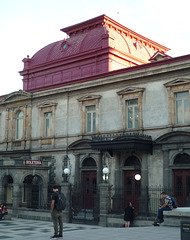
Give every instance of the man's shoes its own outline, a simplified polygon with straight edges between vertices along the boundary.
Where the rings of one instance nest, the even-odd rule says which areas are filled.
[[[160,226],[160,224],[155,222],[154,221],[153,226]]]
[[[153,224],[153,226],[160,226],[160,221],[159,223],[160,219],[156,219]]]
[[[60,235],[59,233],[58,238],[62,238],[63,237],[61,233]]]
[[[57,239],[58,237],[58,235],[53,235],[55,236],[50,237],[50,239]]]

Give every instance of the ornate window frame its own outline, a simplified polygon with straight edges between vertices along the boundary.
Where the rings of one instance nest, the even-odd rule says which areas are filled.
[[[190,102],[190,79],[180,78],[178,78],[165,84],[163,85],[166,87],[168,94],[169,113],[169,124],[178,126],[181,125],[186,125],[190,123],[181,124],[177,124],[176,121],[176,117],[175,100],[175,95],[178,93],[185,92],[189,92],[189,104]]]
[[[55,136],[55,114],[57,103],[45,103],[38,105],[38,107],[40,111],[40,137],[45,138],[51,138]],[[45,114],[48,113],[52,113],[52,130],[50,135],[46,136],[45,133]]]
[[[127,126],[127,115],[126,110],[127,102],[133,100],[137,100],[138,102],[139,122],[138,120],[138,130],[139,128],[140,130],[143,126],[142,113],[142,99],[143,93],[145,89],[144,88],[128,87],[116,93],[120,96],[120,97],[122,113],[122,128],[125,130],[136,130],[137,128],[132,128],[128,129]]]
[[[98,132],[99,128],[99,104],[101,96],[99,95],[87,95],[78,99],[79,104],[80,102],[81,114],[81,133],[89,134],[93,134]],[[96,117],[95,128],[95,132],[87,132],[87,122],[86,118],[87,114],[87,107],[91,107],[89,106],[95,106]]]

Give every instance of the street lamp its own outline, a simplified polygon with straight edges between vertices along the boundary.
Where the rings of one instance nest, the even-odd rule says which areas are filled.
[[[110,170],[106,167],[104,167],[103,170],[103,178],[105,183],[107,183],[109,171]]]
[[[140,181],[141,179],[141,175],[139,174],[135,174],[135,180]]]
[[[65,182],[68,182],[68,177],[70,174],[70,169],[69,168],[65,168],[64,170],[65,178]]]

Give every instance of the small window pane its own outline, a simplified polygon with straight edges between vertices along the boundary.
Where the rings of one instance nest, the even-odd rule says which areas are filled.
[[[96,114],[97,113],[93,112],[93,132],[95,132],[96,122]]]
[[[182,108],[182,102],[183,101],[180,100],[176,101],[176,117],[177,123],[183,123]]]
[[[45,119],[45,136],[50,136],[52,131],[52,122],[53,124],[52,119],[52,114],[50,111],[49,113],[45,113],[44,115]]]
[[[189,123],[190,121],[190,116],[189,99],[189,92],[183,92],[181,93],[176,93],[175,97],[176,115],[176,123],[179,124]]]
[[[187,92],[183,92],[181,93],[176,93],[176,98],[188,98],[189,97],[189,93]]]
[[[19,112],[16,117],[16,139],[21,139],[23,136],[23,112]]]
[[[127,104],[127,128],[129,129],[134,128],[138,128],[139,124],[139,119],[138,121],[139,117],[138,106],[138,101],[136,100],[130,100],[132,101],[128,101]]]
[[[91,113],[87,113],[87,132],[91,132]]]
[[[86,118],[86,124],[87,124],[86,128],[87,132],[95,132],[96,128],[96,107],[94,106],[90,106],[86,108],[87,113]]]

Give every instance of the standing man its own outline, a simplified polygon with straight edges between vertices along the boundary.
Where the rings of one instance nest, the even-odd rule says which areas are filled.
[[[59,187],[58,185],[54,185],[53,188],[52,200],[51,205],[51,214],[54,227],[54,236],[51,237],[51,239],[62,238],[63,228],[63,215],[62,210],[57,210],[56,208],[56,204],[58,201],[58,197]],[[58,224],[59,226],[59,235],[58,232]]]
[[[153,225],[156,226],[160,226],[160,223],[164,222],[163,215],[163,211],[171,211],[173,209],[172,200],[170,196],[168,196],[166,192],[162,192],[161,195],[161,199],[163,204],[159,207],[158,211],[158,215],[156,220]]]

